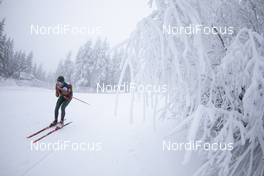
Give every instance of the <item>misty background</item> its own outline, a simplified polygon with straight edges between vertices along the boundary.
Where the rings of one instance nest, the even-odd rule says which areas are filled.
[[[90,86],[97,82],[113,82],[117,80],[117,75],[120,71],[122,51],[113,49],[118,45],[127,39],[142,17],[146,16],[152,11],[147,5],[147,1],[136,0],[127,2],[120,0],[109,1],[105,0],[93,0],[87,1],[83,0],[71,1],[65,1],[61,0],[53,1],[43,1],[25,0],[21,1],[9,0],[7,1],[3,0],[0,5],[1,33],[2,44],[5,43],[7,51],[5,56],[14,57],[13,61],[7,57],[2,60],[10,60],[2,70],[1,76],[7,78],[12,78],[22,80],[30,80],[35,79],[47,82],[52,82],[58,74],[65,75],[68,82],[75,83],[79,86]],[[75,27],[86,27],[90,29],[100,27],[100,33],[90,34],[72,34],[58,35],[54,34],[38,35],[31,32],[30,25],[39,26],[44,26],[69,25]],[[84,69],[89,67],[89,71],[77,72],[73,70],[80,70],[80,64]],[[82,53],[85,50],[92,55]],[[89,50],[94,50],[92,54]],[[4,72],[3,69],[9,70]],[[87,60],[90,60],[89,64]]]

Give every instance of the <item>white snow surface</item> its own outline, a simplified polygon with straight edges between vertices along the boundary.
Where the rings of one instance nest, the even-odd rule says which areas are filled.
[[[142,115],[140,99],[135,99],[134,121],[131,125],[129,118],[130,95],[126,94],[119,95],[118,115],[114,116],[115,94],[86,94],[76,93],[73,95],[92,104],[89,106],[73,99],[66,110],[66,120],[74,122],[73,123],[42,140],[43,143],[49,143],[66,140],[73,142],[88,142],[86,143],[98,142],[102,143],[102,150],[97,152],[93,151],[75,151],[71,150],[61,151],[31,151],[31,141],[25,137],[47,125],[53,120],[54,107],[56,102],[55,92],[51,90],[40,88],[12,86],[0,87],[0,118],[1,116],[0,131],[1,146],[0,155],[0,175],[5,176],[36,176],[59,175],[68,176],[74,175],[81,176],[85,176],[89,175],[98,176],[110,175],[117,176],[171,176],[175,175],[188,176],[195,172],[199,167],[202,159],[197,155],[193,155],[191,162],[186,165],[182,164],[184,152],[176,151],[162,151],[162,141],[176,122],[168,120],[168,121],[157,120],[157,130],[153,129],[151,115],[142,121]],[[172,140],[176,141],[184,140],[185,134],[176,134]]]

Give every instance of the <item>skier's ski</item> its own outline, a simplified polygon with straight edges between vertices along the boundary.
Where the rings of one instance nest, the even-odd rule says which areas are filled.
[[[48,129],[55,127],[56,126],[48,126],[44,128],[26,137],[29,138],[30,138],[37,135],[42,132]],[[65,120],[66,122],[66,119]]]
[[[28,136],[26,137],[29,138],[30,138],[46,130],[50,128],[53,128],[49,126],[46,127]]]
[[[72,123],[73,122],[69,122],[65,124],[60,128],[57,127],[46,134],[33,141],[33,143],[35,143],[46,137],[51,134],[59,130]]]

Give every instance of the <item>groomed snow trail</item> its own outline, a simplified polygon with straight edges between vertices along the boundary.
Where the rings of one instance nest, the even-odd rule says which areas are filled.
[[[45,143],[49,143],[66,140],[71,142],[102,143],[102,150],[97,152],[93,151],[75,151],[71,150],[59,151],[31,151],[30,140],[26,139],[27,135],[48,125],[53,119],[53,114],[56,98],[53,91],[39,88],[8,86],[4,86],[0,88],[0,119],[1,117],[0,130],[1,147],[0,154],[0,175],[11,176],[19,176],[23,175],[32,176],[39,175],[37,176],[58,175],[69,176],[73,175],[84,176],[90,175],[95,176],[163,176],[184,175],[189,176],[199,167],[200,161],[194,156],[193,160],[188,165],[182,165],[183,152],[167,152],[162,151],[162,142],[164,134],[153,130],[152,125],[151,118],[147,118],[145,122],[142,121],[140,110],[134,112],[135,119],[133,124],[129,124],[129,107],[130,99],[129,95],[120,95],[118,111],[118,115],[114,117],[115,95],[109,94],[88,94],[74,93],[75,96],[89,102],[92,106],[88,106],[80,102],[73,100],[67,108],[66,115],[67,121],[73,121],[72,124],[42,140]],[[136,108],[140,109],[140,104],[136,99]],[[165,129],[167,124],[163,124]]]

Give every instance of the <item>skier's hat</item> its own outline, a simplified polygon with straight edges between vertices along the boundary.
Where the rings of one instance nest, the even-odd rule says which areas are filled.
[[[65,80],[63,76],[59,76],[57,79],[58,82],[62,82],[63,84],[64,80]]]

